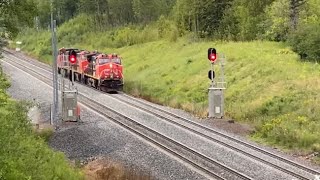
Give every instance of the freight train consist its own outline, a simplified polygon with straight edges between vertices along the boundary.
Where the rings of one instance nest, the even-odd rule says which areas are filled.
[[[100,53],[96,51],[90,52],[85,50],[81,50],[72,48],[61,48],[58,53],[57,61],[58,69],[58,73],[63,75],[71,80],[74,79],[74,80],[103,91],[109,92],[116,91],[122,91],[124,82],[122,61],[121,57],[116,54],[112,54]]]

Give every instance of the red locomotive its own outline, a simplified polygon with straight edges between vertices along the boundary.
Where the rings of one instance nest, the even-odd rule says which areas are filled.
[[[58,66],[58,74],[64,73],[66,77],[67,77],[71,80],[73,77],[75,81],[78,81],[98,89],[109,92],[114,91],[122,91],[123,87],[123,72],[122,61],[121,57],[115,54],[107,54],[96,52],[92,52],[71,48],[63,48],[59,50],[57,62]]]

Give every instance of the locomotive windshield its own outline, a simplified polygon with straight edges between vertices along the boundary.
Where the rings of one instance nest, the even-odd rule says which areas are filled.
[[[112,62],[117,64],[121,64],[121,59],[119,58],[114,58],[113,57]]]
[[[100,65],[105,64],[110,62],[110,59],[104,58],[103,59],[99,59],[99,63]]]

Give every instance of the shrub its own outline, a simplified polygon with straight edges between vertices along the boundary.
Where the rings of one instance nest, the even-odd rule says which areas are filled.
[[[49,148],[42,138],[34,134],[30,123],[27,119],[27,103],[18,103],[10,100],[4,91],[8,86],[8,82],[0,74],[0,150],[0,179],[71,179],[82,179],[82,175],[77,171],[73,169],[69,166],[62,153],[55,152]],[[50,134],[46,132],[47,136]]]
[[[319,28],[320,30],[320,24],[304,24],[300,26],[299,27],[297,31],[291,34],[289,38],[289,42],[293,48],[293,51],[297,52],[300,55],[301,59],[306,59],[314,61],[319,61],[320,59],[320,50],[319,46],[320,42],[320,33]]]
[[[287,114],[281,115],[273,119],[267,121],[260,129],[256,135],[268,139],[269,142],[273,142],[280,145],[291,148],[301,148],[309,150],[314,150],[319,148],[319,138],[318,140],[319,133],[316,129],[320,127],[316,122],[312,121],[305,116],[301,116],[294,113],[292,114]]]
[[[176,42],[179,36],[179,31],[177,26],[174,22],[167,19],[163,16],[160,16],[159,21],[158,19],[157,24],[158,34],[159,38],[167,38],[172,42]]]
[[[66,162],[63,154],[52,151],[46,144],[43,139],[36,136],[33,132],[26,115],[26,107],[22,104],[10,101],[4,106],[0,107],[0,146],[2,147],[0,150],[0,179],[77,179],[81,178],[80,174],[69,167],[68,163]]]
[[[171,28],[170,37],[169,35],[169,40],[172,42],[177,42],[177,41],[179,37],[179,31],[177,27],[175,26],[177,25],[172,25]]]

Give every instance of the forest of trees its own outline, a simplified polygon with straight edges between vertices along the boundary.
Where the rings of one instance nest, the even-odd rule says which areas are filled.
[[[94,31],[103,31],[119,27],[135,25],[140,26],[145,26],[153,22],[163,19],[170,21],[176,28],[181,36],[187,33],[191,32],[196,36],[200,38],[204,38],[239,41],[262,40],[281,41],[285,41],[292,45],[293,49],[303,58],[314,60],[320,59],[320,50],[316,46],[320,41],[320,4],[320,0],[214,0],[111,0],[26,0],[22,1],[12,0],[7,0],[8,4],[25,2],[25,9],[33,9],[29,4],[36,4],[36,9],[30,12],[36,11],[36,15],[32,18],[26,19],[27,25],[30,25],[30,20],[34,22],[36,28],[49,28],[51,7],[59,25],[84,13],[93,23],[93,27]],[[18,9],[6,15],[9,16],[17,12],[13,22],[19,18],[30,17],[21,12],[23,9]],[[15,28],[11,32],[16,33]],[[6,22],[10,28],[12,26]]]

